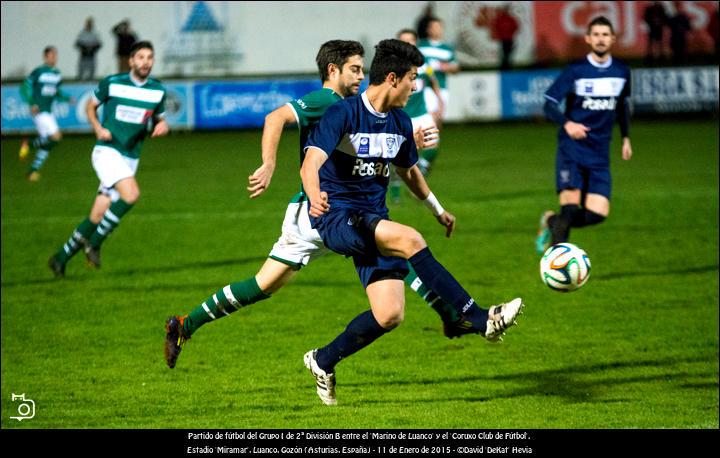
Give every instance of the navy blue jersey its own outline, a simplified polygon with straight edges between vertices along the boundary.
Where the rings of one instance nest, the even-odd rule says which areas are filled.
[[[627,135],[627,117],[628,99],[630,95],[630,70],[624,63],[611,57],[603,64],[596,63],[589,55],[585,58],[570,64],[545,93],[546,102],[556,105],[566,98],[565,119],[552,119],[560,124],[559,143],[565,149],[586,155],[593,154],[602,157],[607,157],[614,123],[618,113],[622,117],[621,128],[623,135]],[[586,140],[571,140],[561,125],[567,120],[580,123],[590,128]]]
[[[411,121],[408,115],[400,109],[392,109],[386,113],[379,113],[373,109],[365,92],[358,96],[349,97],[330,106],[326,111],[317,127],[311,134],[305,146],[305,150],[312,146],[320,149],[328,155],[328,159],[319,170],[320,186],[321,190],[327,192],[331,210],[349,209],[370,211],[386,215],[385,199],[390,173],[390,163],[402,168],[411,168],[418,160]]]

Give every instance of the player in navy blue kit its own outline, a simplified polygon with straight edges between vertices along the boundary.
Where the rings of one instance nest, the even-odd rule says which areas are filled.
[[[429,188],[417,165],[418,158],[410,117],[401,110],[416,87],[417,68],[425,63],[422,55],[413,45],[394,39],[379,42],[371,67],[369,89],[358,96],[349,97],[329,107],[305,146],[306,155],[301,170],[303,185],[310,203],[309,210],[312,226],[316,228],[327,247],[343,255],[352,256],[359,276],[369,298],[371,309],[357,316],[337,338],[323,348],[311,350],[304,355],[304,362],[315,378],[319,397],[327,405],[336,405],[334,368],[337,363],[368,345],[401,323],[404,313],[404,277],[408,272],[407,259],[421,280],[457,311],[460,318],[451,325],[460,333],[475,332],[492,341],[498,341],[506,329],[514,323],[523,306],[521,298],[486,309],[479,308],[473,299],[433,256],[421,235],[414,229],[390,220],[385,202],[391,163],[408,187],[431,211],[450,236],[454,229],[455,216],[444,210]]]
[[[547,117],[559,125],[556,171],[556,188],[559,195],[560,213],[547,211],[542,215],[536,243],[536,252],[542,253],[551,245],[568,241],[571,227],[582,227],[600,223],[608,217],[610,207],[611,185],[609,150],[614,121],[618,120],[622,137],[622,159],[629,160],[633,154],[629,136],[629,121],[630,71],[627,65],[611,56],[610,51],[615,41],[615,34],[611,23],[606,17],[598,16],[589,23],[585,40],[592,50],[585,58],[569,65],[545,93],[545,112]],[[559,103],[566,98],[565,114],[560,111]]]

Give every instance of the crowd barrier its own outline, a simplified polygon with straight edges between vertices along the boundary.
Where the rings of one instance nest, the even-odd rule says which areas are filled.
[[[321,86],[318,78],[309,78],[217,81],[164,81],[168,91],[166,102],[166,115],[171,128],[195,130],[257,128],[262,126],[266,115],[279,106]],[[535,70],[463,72],[449,78],[450,98],[447,116],[447,122],[487,121],[538,118],[543,116],[544,93],[560,73],[561,69]],[[687,113],[718,113],[719,67],[704,66],[676,68],[639,68],[632,71],[632,100],[634,113],[650,114]],[[96,85],[85,83],[65,83],[62,89],[75,99],[75,103],[56,102],[53,109],[61,129],[67,132],[91,132],[84,108]],[[34,128],[28,105],[21,99],[19,84],[2,85],[1,101],[2,113],[1,134],[22,134],[34,132]]]

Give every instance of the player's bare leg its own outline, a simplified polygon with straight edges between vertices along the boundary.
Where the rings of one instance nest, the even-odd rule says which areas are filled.
[[[288,265],[271,258],[268,258],[256,275],[255,279],[258,285],[263,292],[268,295],[273,294],[291,281],[299,270],[295,269]]]
[[[609,200],[604,196],[599,194],[589,193],[586,196],[584,208],[593,212],[606,218],[609,214],[610,208],[610,204]]]

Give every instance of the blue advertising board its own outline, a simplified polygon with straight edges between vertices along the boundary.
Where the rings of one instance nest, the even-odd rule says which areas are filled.
[[[73,98],[74,103],[56,101],[53,106],[53,112],[62,131],[69,132],[90,132],[92,129],[88,121],[85,109],[86,105],[94,90],[97,85],[88,83],[69,83],[62,86],[63,91]],[[20,84],[13,84],[9,85],[3,85],[0,100],[2,117],[1,126],[2,134],[19,133],[31,133],[35,130],[28,104],[20,97]],[[171,128],[192,128],[192,114],[190,102],[188,95],[191,91],[192,82],[168,82],[164,84],[168,91],[166,102],[166,117]]]
[[[718,112],[719,84],[719,70],[717,66],[710,67],[660,68],[651,68],[632,70],[632,99],[635,113],[673,113]]]
[[[561,72],[560,70],[532,70],[530,71],[513,71],[501,73],[501,93],[502,119],[509,119],[539,117],[543,116],[544,94]]]
[[[67,131],[89,131],[90,127],[85,112],[85,105],[91,96],[95,86],[91,84],[64,84],[61,89],[74,99],[74,104],[56,101],[53,106],[53,112],[61,129]],[[34,132],[34,126],[28,104],[20,97],[20,85],[3,85],[1,97],[2,125],[2,133],[9,133]]]
[[[266,115],[280,106],[307,93],[322,88],[319,79],[315,79],[235,82],[212,81],[208,82],[197,82],[194,87],[195,119],[195,128],[202,129],[262,127]]]
[[[167,90],[165,106],[165,117],[171,129],[175,129],[179,128],[190,129],[194,128],[192,105],[192,87],[195,82],[189,81],[184,82],[162,81]]]

